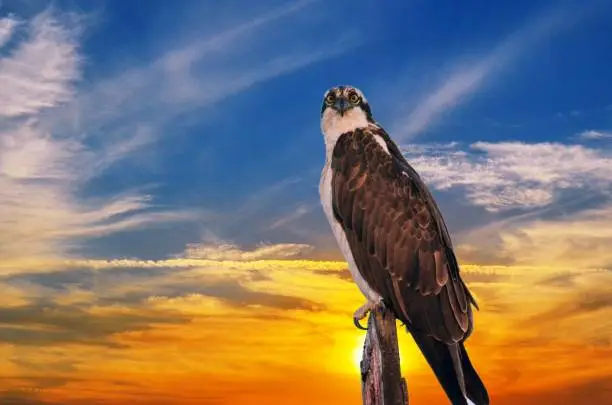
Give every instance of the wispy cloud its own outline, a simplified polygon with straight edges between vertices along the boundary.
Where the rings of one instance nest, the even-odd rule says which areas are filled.
[[[195,219],[195,213],[189,210],[169,211],[156,206],[153,197],[138,190],[123,190],[110,196],[85,197],[82,190],[93,180],[108,171],[117,163],[132,158],[166,134],[169,125],[178,115],[198,109],[262,82],[342,52],[347,44],[341,42],[325,47],[306,47],[302,49],[282,49],[253,56],[253,50],[262,49],[268,39],[280,33],[264,28],[283,21],[312,2],[302,1],[279,8],[258,17],[246,19],[204,39],[191,39],[163,52],[150,63],[129,67],[117,73],[81,82],[84,56],[80,47],[83,20],[50,8],[27,21],[9,17],[1,20],[0,33],[3,43],[14,42],[8,52],[0,55],[0,125],[0,226],[4,229],[0,238],[0,252],[5,260],[68,255],[86,239],[145,226],[154,223]],[[23,35],[15,35],[23,27]]]
[[[72,84],[79,79],[80,73],[79,64],[78,39],[75,32],[76,28],[61,24],[48,10],[34,17],[27,25],[27,40],[23,41],[9,56],[0,59],[0,80],[3,84],[0,94],[0,116],[6,116],[10,117],[34,113],[46,107],[52,107],[69,100],[73,92]],[[16,21],[9,18],[0,28],[0,44],[10,39],[16,25]]]
[[[214,234],[214,239],[221,237],[216,243],[221,242],[230,235],[232,235],[248,226],[252,234],[254,234],[263,227],[259,221],[268,216],[263,214],[272,207],[278,208],[276,203],[281,200],[288,190],[295,186],[304,184],[304,178],[297,176],[292,176],[271,183],[255,190],[241,200],[237,207],[232,207],[229,212],[221,213],[216,221],[209,221],[209,236]],[[263,228],[269,228],[269,221],[264,223]]]
[[[200,61],[209,54],[221,51],[225,46],[235,46],[235,41],[239,40],[247,36],[258,29],[270,23],[299,11],[318,0],[300,0],[272,10],[218,34],[212,36],[204,41],[196,41],[177,50],[170,51],[158,61],[165,69],[183,71],[186,67],[191,66]]]
[[[8,16],[10,17],[0,18],[0,49],[9,41],[12,35],[15,28],[19,25],[19,21],[12,16]]]
[[[580,211],[569,216],[555,217],[548,219],[531,218],[522,220],[516,218],[501,225],[473,229],[463,235],[462,240],[475,248],[471,258],[476,260],[485,253],[487,255],[511,259],[511,263],[526,265],[552,265],[573,266],[583,268],[612,268],[612,256],[609,247],[612,242],[612,206],[607,203],[600,207]]]
[[[0,59],[0,80],[4,83],[0,91],[0,156],[0,225],[3,230],[0,240],[0,251],[5,260],[11,261],[17,257],[51,256],[65,254],[77,237],[95,236],[128,228],[151,221],[179,219],[175,214],[168,215],[157,213],[152,217],[142,212],[149,206],[147,196],[129,195],[118,196],[108,201],[84,200],[77,197],[78,190],[86,178],[87,170],[98,157],[76,139],[52,133],[39,121],[43,110],[57,107],[71,99],[74,93],[74,85],[80,76],[80,56],[78,50],[78,27],[66,26],[50,11],[45,11],[27,23],[27,34],[24,39],[18,39],[13,50]],[[137,214],[126,218],[120,215]]]
[[[585,140],[591,140],[608,139],[612,138],[612,132],[610,131],[592,130],[586,130],[576,135],[576,137]]]
[[[456,106],[471,94],[481,89],[491,77],[500,72],[526,53],[530,49],[540,44],[557,32],[575,17],[575,13],[569,13],[567,9],[557,7],[535,18],[502,42],[487,54],[470,63],[460,63],[449,76],[444,79],[441,84],[417,102],[417,106],[406,118],[399,121],[394,128],[398,137],[405,139],[412,137],[421,132],[434,123],[446,111]]]
[[[311,212],[319,206],[319,204],[315,204],[307,205],[300,205],[292,211],[285,215],[280,217],[275,220],[269,225],[267,229],[275,229],[287,226],[302,218]]]
[[[256,260],[287,259],[302,256],[311,251],[314,247],[304,244],[293,244],[289,243],[279,244],[261,244],[251,251],[245,251],[234,244],[224,243],[222,244],[189,244],[186,249],[184,255],[186,259],[228,260],[238,261],[251,260]]]
[[[310,0],[292,3],[255,17],[248,17],[204,38],[198,35],[178,42],[144,64],[133,66],[85,88],[66,109],[52,119],[53,127],[91,137],[95,136],[106,145],[121,143],[131,143],[135,125],[149,129],[149,143],[163,135],[167,125],[178,115],[200,109],[251,87],[256,84],[302,68],[308,65],[334,56],[345,51],[355,44],[354,38],[339,37],[323,46],[289,47],[280,43],[272,50],[268,45],[269,41],[279,41],[285,36],[281,30],[270,29],[277,24],[287,24],[287,20],[314,1]],[[101,127],[105,128],[104,137],[99,136]],[[296,24],[295,30],[304,28]],[[141,138],[141,145],[146,142]]]
[[[444,148],[430,149],[405,147],[407,158],[432,186],[442,190],[458,187],[465,189],[467,198],[471,203],[485,208],[490,211],[498,211],[516,208],[534,208],[548,205],[555,201],[556,194],[564,190],[588,190],[593,193],[609,193],[612,183],[612,174],[609,169],[612,162],[612,155],[606,150],[591,148],[578,144],[506,142],[496,143],[478,142],[470,145],[468,149],[448,145]]]
[[[101,383],[122,382],[115,386],[118,403],[135,395],[167,395],[174,393],[174,398],[190,397],[202,384],[188,383],[177,397],[176,385],[153,384],[160,389],[151,394],[151,385],[141,386],[143,368],[154,369],[165,382],[179,372],[182,381],[195,372],[215,381],[256,378],[277,379],[293,373],[325,372],[326,381],[359,372],[351,365],[352,352],[360,349],[357,332],[350,324],[351,309],[361,302],[355,284],[346,282],[346,263],[296,260],[259,260],[257,254],[250,260],[201,260],[196,266],[164,267],[170,263],[138,261],[112,262],[103,261],[75,262],[68,266],[56,265],[56,271],[44,274],[24,273],[0,278],[1,290],[10,292],[10,302],[0,311],[6,324],[0,329],[0,341],[12,344],[4,357],[8,387],[36,387],[49,381],[26,379],[54,375],[57,382],[49,397],[85,392],[79,402],[90,403],[107,394]],[[472,337],[470,350],[482,373],[498,395],[511,396],[503,390],[508,380],[513,379],[516,390],[549,390],[554,388],[553,380],[581,381],[609,375],[611,368],[604,355],[609,353],[610,303],[602,286],[610,282],[611,273],[566,267],[466,266],[462,268],[481,305],[477,321],[481,326]],[[399,333],[400,347],[404,360],[403,373],[421,384],[426,377],[436,384],[431,372],[407,333]],[[546,353],[553,354],[560,361],[553,364],[533,361]],[[296,364],[292,359],[306,348],[314,355]],[[233,247],[243,254],[258,252],[258,248]],[[576,374],[577,365],[590,364],[587,371]],[[175,365],[172,374],[164,372],[168,360]],[[97,369],[98,379],[85,378]],[[554,281],[563,277],[572,281],[561,283]],[[422,393],[427,391],[424,386],[414,390]],[[532,379],[539,374],[550,377]],[[208,385],[202,392],[211,393]]]

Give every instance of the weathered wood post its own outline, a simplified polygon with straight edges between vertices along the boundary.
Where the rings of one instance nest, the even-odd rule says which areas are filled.
[[[361,364],[362,395],[363,405],[408,405],[408,393],[405,379],[401,376],[399,352],[395,318],[391,311],[379,307],[370,312],[368,323],[368,330],[365,341]]]

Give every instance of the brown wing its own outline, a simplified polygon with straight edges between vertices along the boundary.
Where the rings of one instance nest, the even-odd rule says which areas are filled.
[[[357,130],[341,136],[334,149],[332,160],[332,203],[335,217],[342,225],[357,266],[361,274],[371,287],[382,296],[386,303],[407,326],[411,331],[425,333],[447,343],[463,340],[471,333],[472,325],[470,304],[473,300],[461,278],[445,224],[433,199],[422,181],[401,155],[384,131],[379,134],[389,141],[391,156],[379,145],[371,132]]]

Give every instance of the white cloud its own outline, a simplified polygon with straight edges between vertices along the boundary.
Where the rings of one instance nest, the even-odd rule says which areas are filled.
[[[487,78],[499,72],[531,48],[542,42],[555,33],[565,24],[570,17],[575,18],[575,14],[570,15],[566,10],[554,9],[527,24],[501,43],[490,52],[469,64],[461,64],[433,90],[417,103],[417,107],[406,118],[402,118],[399,123],[394,126],[399,137],[409,138],[424,130],[437,120],[442,113],[458,104],[470,94],[480,89],[485,83]]]
[[[75,32],[61,24],[50,11],[39,14],[28,23],[28,36],[24,39],[18,38],[13,52],[0,59],[0,79],[4,85],[0,89],[0,121],[3,125],[0,136],[0,255],[7,261],[20,257],[54,256],[66,253],[71,244],[70,237],[94,236],[132,227],[134,222],[144,223],[160,219],[142,212],[147,206],[142,196],[122,196],[113,201],[82,201],[77,195],[87,169],[96,158],[78,140],[54,135],[44,128],[39,121],[41,110],[54,107],[73,96],[73,83],[80,77],[78,44]],[[124,219],[118,215],[130,213],[137,214]]]
[[[411,163],[431,186],[442,190],[457,187],[464,188],[469,201],[490,211],[496,211],[514,208],[530,208],[546,206],[554,201],[557,192],[566,189],[585,189],[602,192],[609,189],[612,184],[612,155],[607,151],[589,148],[581,145],[568,145],[556,143],[534,143],[510,142],[494,143],[478,142],[470,145],[469,149],[463,151],[457,147],[447,147],[423,154],[423,148],[415,150],[410,146],[405,148],[407,157]]]
[[[350,47],[351,43],[331,39],[323,46],[301,48],[279,46],[271,49],[269,43],[286,35],[280,30],[263,29],[276,23],[286,23],[286,20],[312,2],[308,0],[292,3],[255,17],[250,18],[219,32],[203,37],[198,35],[174,44],[146,63],[128,68],[95,83],[78,94],[69,107],[62,110],[51,119],[53,127],[88,136],[95,136],[102,126],[106,129],[101,141],[109,145],[115,145],[119,142],[133,143],[128,133],[133,133],[136,125],[148,127],[149,134],[136,142],[143,145],[151,142],[159,135],[165,125],[177,116],[214,103],[269,79],[297,70],[315,62],[332,57]],[[257,50],[262,50],[261,54],[252,54]]]
[[[585,140],[589,140],[606,139],[612,138],[612,132],[608,131],[592,130],[586,130],[576,135],[578,136],[577,137]]]
[[[0,275],[5,275],[36,272],[40,273],[79,268],[90,268],[100,270],[118,268],[205,268],[221,272],[229,268],[254,269],[266,270],[281,266],[287,261],[292,261],[309,270],[324,269],[341,270],[347,268],[344,261],[335,261],[309,260],[309,254],[315,249],[312,245],[296,243],[262,244],[249,248],[225,241],[216,242],[201,242],[188,244],[183,253],[165,259],[155,260],[143,260],[127,258],[107,260],[103,259],[93,259],[38,257],[30,257],[26,260],[14,262],[4,260],[0,262]]]
[[[236,245],[229,243],[221,244],[189,244],[186,249],[184,255],[186,259],[222,260],[241,261],[287,259],[301,256],[311,251],[313,247],[306,244],[294,244],[290,243],[276,244],[262,244],[250,251],[242,249]]]
[[[350,48],[352,42],[332,41],[321,47],[307,47],[303,49],[277,47],[272,49],[266,44],[285,34],[280,30],[263,29],[271,25],[283,23],[294,14],[313,1],[307,0],[286,5],[259,16],[245,20],[226,29],[203,38],[199,35],[175,44],[144,64],[133,66],[83,87],[69,104],[44,117],[44,124],[54,133],[66,134],[84,141],[94,139],[99,149],[95,161],[88,171],[92,177],[143,148],[152,145],[163,136],[171,134],[178,139],[181,135],[167,128],[175,118],[203,108],[262,82],[293,71],[333,56]],[[258,49],[267,50],[260,55],[252,52]]]
[[[55,106],[60,103],[68,101],[73,93],[72,83],[80,77],[78,46],[78,42],[73,28],[63,25],[47,11],[38,15],[28,23],[27,40],[20,43],[18,47],[7,56],[0,59],[0,80],[2,87],[0,94],[0,116],[10,117],[35,113],[41,109]],[[4,29],[0,24],[0,41],[9,39],[15,26],[15,21],[4,24]]]
[[[0,19],[0,48],[2,48],[10,39],[13,34],[14,29],[19,25],[19,21],[10,15],[9,17],[3,18]]]
[[[0,229],[0,255],[6,260],[22,257],[53,256],[65,254],[75,241],[83,237],[98,236],[143,225],[147,223],[186,219],[191,216],[186,212],[178,213],[150,212],[150,202],[147,196],[127,193],[110,199],[85,200],[77,197],[83,179],[81,175],[89,163],[87,154],[83,155],[82,145],[70,139],[61,140],[55,139],[31,122],[9,131],[0,132]]]
[[[93,179],[121,160],[133,160],[137,153],[166,133],[167,125],[180,114],[202,107],[261,82],[331,56],[346,48],[340,43],[323,48],[281,49],[262,55],[252,53],[259,47],[267,49],[268,40],[281,32],[260,29],[277,21],[283,21],[310,2],[302,1],[272,11],[264,15],[230,27],[207,38],[196,37],[159,54],[152,62],[136,66],[123,66],[120,72],[101,78],[93,77],[86,83],[80,82],[83,56],[80,49],[82,27],[80,18],[49,9],[30,20],[1,19],[0,33],[3,43],[12,40],[11,46],[0,57],[0,158],[0,256],[9,263],[34,258],[65,257],[75,245],[89,238],[161,222],[196,219],[192,211],[162,211],[155,206],[151,197],[135,191],[125,190],[114,196],[88,198],[83,196],[83,189]]]
[[[196,41],[179,49],[168,52],[159,62],[163,67],[164,70],[184,73],[184,70],[202,60],[202,58],[214,52],[221,50],[225,47],[234,45],[235,41],[247,37],[256,30],[274,21],[290,15],[302,9],[313,2],[315,0],[300,0],[272,10],[218,34],[212,36],[203,41]]]

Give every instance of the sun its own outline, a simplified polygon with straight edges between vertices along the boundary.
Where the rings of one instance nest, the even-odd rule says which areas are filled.
[[[365,343],[366,334],[362,334],[357,337],[355,346],[354,347],[352,353],[352,360],[353,366],[355,370],[360,371],[360,363],[362,359],[364,343]]]
[[[417,356],[420,354],[414,345],[404,344],[404,340],[408,340],[406,336],[400,336],[398,333],[398,341],[400,356],[400,367],[403,371],[405,367],[413,365],[409,356]],[[351,354],[352,369],[361,372],[360,363],[362,359],[364,345],[366,337],[365,333],[356,337],[354,345]]]

